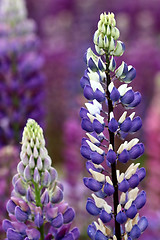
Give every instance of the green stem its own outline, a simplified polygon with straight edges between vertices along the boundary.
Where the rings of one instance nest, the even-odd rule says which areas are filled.
[[[44,240],[44,225],[43,225],[39,228],[37,229],[39,230],[41,237],[40,235],[40,240]]]
[[[41,188],[39,188],[38,184],[34,182],[33,185],[34,183],[35,195],[36,206],[41,207],[42,207],[40,196],[41,194]]]
[[[41,192],[42,188],[40,187],[39,189],[39,185],[37,183],[33,182],[35,191],[35,197],[36,205],[37,207],[41,207],[42,208],[41,200],[40,195],[41,197]],[[38,229],[40,233],[40,240],[44,240],[44,225],[43,225],[39,228]]]
[[[121,233],[120,224],[116,221],[117,211],[117,207],[119,203],[118,190],[118,185],[116,171],[116,162],[112,164],[111,165],[112,180],[115,191],[113,195],[114,212],[115,224],[115,234],[117,238],[117,240],[121,240]],[[108,123],[110,119],[110,113],[113,112],[113,106],[112,102],[110,98],[110,93],[108,89],[109,84],[111,83],[110,74],[109,67],[108,69],[109,63],[109,58],[107,54],[106,57],[106,78],[107,88],[106,92],[108,99]],[[114,133],[109,130],[110,145],[111,144],[113,148],[114,151],[115,147],[114,138]]]

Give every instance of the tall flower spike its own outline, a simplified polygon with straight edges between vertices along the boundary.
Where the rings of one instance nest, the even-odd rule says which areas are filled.
[[[36,25],[34,21],[27,18],[27,10],[25,0],[1,0],[0,4],[0,73],[1,77],[0,86],[1,93],[0,98],[0,145],[17,144],[20,142],[20,137],[27,118],[33,118],[43,126],[44,110],[43,102],[44,98],[44,90],[42,93],[42,89],[44,86],[45,78],[41,70],[44,62],[43,58],[40,52],[40,42],[35,33],[36,31]]]
[[[25,128],[24,128],[22,140],[22,149],[20,155],[21,160],[18,165],[17,168],[18,173],[13,177],[12,183],[14,188],[12,192],[11,197],[6,206],[8,212],[11,220],[4,220],[2,226],[7,235],[7,239],[10,240],[16,239],[17,240],[27,240],[29,239],[34,240],[55,239],[59,240],[60,239],[76,240],[79,236],[79,231],[76,227],[70,231],[70,226],[75,216],[73,208],[69,207],[67,203],[63,201],[63,187],[61,183],[57,181],[57,172],[51,165],[51,160],[45,147],[45,142],[42,129],[33,119],[29,119]]]
[[[124,141],[116,151],[115,146],[115,135],[124,140],[128,134],[133,134],[141,128],[142,124],[141,117],[135,116],[135,112],[129,115],[126,110],[132,109],[140,103],[141,97],[140,92],[134,92],[128,84],[132,82],[136,75],[136,69],[130,65],[129,66],[123,61],[121,65],[116,68],[116,62],[114,56],[121,56],[125,49],[123,41],[118,40],[120,33],[116,26],[116,22],[113,13],[101,13],[98,28],[95,33],[93,38],[96,51],[100,56],[96,56],[91,49],[88,49],[85,58],[88,67],[83,78],[81,78],[81,85],[84,90],[84,96],[90,101],[86,104],[86,108],[82,108],[79,115],[82,119],[82,126],[83,130],[87,131],[87,138],[82,138],[81,155],[87,159],[87,169],[91,177],[84,177],[84,183],[86,187],[93,191],[92,198],[88,198],[86,208],[91,215],[98,216],[98,222],[93,222],[88,228],[88,235],[93,240],[107,239],[122,240],[131,240],[139,238],[148,225],[147,219],[139,216],[138,210],[144,206],[146,201],[146,193],[143,191],[139,192],[138,185],[143,179],[146,173],[144,168],[139,168],[139,164],[132,163],[128,168],[125,173],[121,173],[117,168],[117,161],[124,164],[131,160],[139,158],[144,153],[144,147],[142,143],[139,143],[139,139],[133,138],[130,142]],[[116,119],[113,109],[120,104],[126,109],[118,121]],[[114,221],[114,227],[113,232],[107,225],[113,217]],[[110,170],[108,171],[101,166],[105,160]],[[106,127],[108,130],[108,139],[103,132]],[[113,198],[113,206],[109,204],[108,198]],[[118,81],[124,83],[118,87]],[[101,98],[97,98],[96,91]],[[106,176],[107,172],[110,172],[110,176]]]

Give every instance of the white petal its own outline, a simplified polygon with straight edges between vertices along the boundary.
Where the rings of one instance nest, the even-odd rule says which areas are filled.
[[[117,212],[118,214],[121,210],[121,206],[120,203],[117,207]]]
[[[126,93],[127,85],[128,84],[122,84],[118,89],[118,90],[120,94],[120,96],[122,96]]]
[[[111,82],[108,87],[109,92],[111,93],[114,86],[114,84],[115,83]]]
[[[88,133],[86,133],[87,137],[89,138],[91,142],[95,144],[96,143],[100,143],[97,139],[90,134]]]
[[[94,105],[100,109],[98,110],[102,110],[102,104],[100,103],[95,99],[94,98],[93,103]]]
[[[101,164],[97,164],[93,163],[94,167],[98,169],[98,168],[104,170],[104,168]]]
[[[120,173],[122,174],[118,177],[117,181],[118,179],[118,183],[121,183],[124,179],[125,176],[124,173]]]
[[[127,111],[125,111],[119,119],[118,122],[121,123],[125,120],[127,115]]]
[[[125,204],[124,208],[126,209],[129,209],[132,204],[132,200],[131,199]]]
[[[103,154],[105,152],[103,150],[92,143],[88,140],[86,140],[87,143],[90,147],[92,151],[95,151],[99,153],[99,154]]]
[[[135,188],[130,191],[129,190],[128,196],[129,201],[131,199],[133,202],[135,200],[139,191],[138,187]]]
[[[129,116],[132,121],[135,115],[135,112],[131,113],[133,114],[129,114],[131,115]]]
[[[88,118],[90,119],[91,123],[93,123],[94,119],[96,119],[94,116],[89,113],[87,113]]]
[[[110,185],[114,185],[113,184],[109,176],[106,176],[106,182],[110,184]]]
[[[99,115],[100,111],[99,108],[93,104],[89,103],[85,103],[85,105],[87,108],[90,114],[95,115],[97,112]]]
[[[96,89],[99,89],[103,94],[104,92],[104,90],[102,86],[99,82],[90,80],[91,87],[95,93]]]
[[[88,70],[89,72],[87,74],[90,80],[90,81],[99,82],[100,82],[98,73],[97,72],[93,72],[89,67]]]
[[[126,224],[125,223],[125,228],[126,232],[130,232],[132,229],[132,220],[128,220]],[[128,239],[128,238],[127,237],[127,239]]]
[[[114,119],[114,115],[113,112],[110,112],[110,122],[113,117]]]
[[[98,121],[102,124],[104,124],[104,117],[100,116],[102,115],[96,114],[96,117]]]
[[[112,211],[112,207],[106,203],[104,206],[104,209],[109,215]]]
[[[108,150],[111,150],[109,149],[113,150],[113,148],[112,144],[109,144]]]
[[[95,203],[98,208],[103,208],[103,207],[106,203],[107,202],[103,199],[99,198],[94,194],[92,194],[93,200],[94,198]]]
[[[126,193],[122,192],[121,196],[120,197],[120,204],[124,205],[126,201]]]
[[[105,175],[104,175],[101,173],[94,171],[90,168],[89,170],[93,177],[93,178],[99,182],[104,182],[105,180]]]
[[[113,239],[113,240],[117,240],[117,238],[114,234]]]
[[[138,223],[139,219],[139,214],[138,212],[132,221],[132,225],[134,225]]]
[[[139,142],[139,139],[137,138],[135,138],[131,140],[127,145],[127,149],[128,151],[135,145]]]

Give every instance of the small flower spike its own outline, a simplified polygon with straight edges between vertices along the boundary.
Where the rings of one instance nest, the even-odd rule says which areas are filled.
[[[85,98],[89,101],[80,111],[80,116],[82,120],[81,125],[83,130],[87,132],[86,137],[82,139],[82,145],[80,150],[83,157],[87,159],[86,168],[91,177],[84,177],[84,185],[92,191],[91,198],[87,198],[86,211],[98,219],[88,226],[88,235],[93,240],[133,240],[139,238],[147,227],[148,223],[146,218],[139,215],[139,210],[146,204],[146,195],[145,191],[139,191],[138,186],[145,176],[146,172],[144,168],[140,168],[138,163],[132,163],[124,173],[117,170],[117,162],[124,164],[130,161],[138,158],[144,153],[144,146],[136,137],[128,142],[125,138],[130,134],[136,133],[142,126],[141,118],[133,112],[129,115],[127,110],[135,108],[141,101],[141,93],[135,92],[129,84],[133,81],[136,76],[136,69],[123,61],[118,67],[114,58],[123,55],[125,48],[124,43],[119,40],[120,33],[116,25],[116,21],[113,13],[101,13],[98,28],[95,33],[93,39],[97,55],[89,48],[85,55],[85,60],[87,67],[83,76],[80,81],[81,86],[83,89]],[[125,110],[122,114],[117,120],[113,109],[119,106],[120,104]],[[125,141],[115,150],[115,135]],[[106,225],[114,218],[114,230]],[[106,169],[100,164],[106,163],[110,170]],[[105,129],[109,131],[105,136]],[[109,197],[114,200],[109,201]],[[118,82],[122,82],[121,86]]]
[[[13,189],[10,200],[7,203],[6,207],[10,217],[10,220],[4,220],[2,225],[7,236],[6,240],[35,240],[54,239],[58,240],[62,239],[73,240],[77,240],[79,236],[79,231],[76,227],[70,230],[70,226],[75,216],[75,212],[63,199],[63,186],[57,179],[58,176],[56,170],[51,165],[51,159],[48,154],[45,144],[42,128],[33,120],[29,119],[25,128],[24,128],[22,140],[22,146],[20,156],[21,161],[19,163],[17,167],[17,173],[13,178]]]

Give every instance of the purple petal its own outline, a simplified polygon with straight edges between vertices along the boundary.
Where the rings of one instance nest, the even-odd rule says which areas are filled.
[[[100,209],[95,205],[94,201],[88,200],[87,199],[86,209],[90,214],[96,216],[100,213]]]
[[[99,134],[104,131],[104,124],[102,124],[96,119],[94,119],[92,126],[94,130],[97,134]]]
[[[112,215],[107,213],[104,209],[103,209],[100,214],[100,219],[101,219],[103,223],[107,223],[112,219]]]
[[[103,184],[92,178],[85,178],[87,177],[83,178],[84,183],[86,187],[87,187],[91,190],[96,192],[100,190],[103,186]]]
[[[104,186],[104,192],[108,195],[106,196],[111,196],[114,192],[115,191],[113,185],[112,185],[107,182]]]
[[[70,223],[72,220],[73,222],[73,220],[75,216],[75,210],[74,212],[73,208],[68,208],[63,215],[63,220],[65,224],[68,223]]]
[[[118,160],[123,163],[129,162],[128,161],[130,158],[129,152],[125,149],[118,155]]]
[[[52,220],[51,225],[56,228],[58,228],[62,226],[63,222],[63,217],[62,213],[60,213],[56,216],[58,217],[56,217]]]
[[[7,230],[7,236],[8,240],[23,240],[23,236],[21,234],[14,230],[10,228]]]
[[[132,121],[131,121],[130,117],[127,117],[120,125],[120,127],[121,131],[125,132],[129,132],[130,129],[132,125]]]
[[[126,213],[127,217],[132,219],[136,216],[137,212],[137,209],[135,204],[132,204],[126,211]]]
[[[127,192],[130,186],[129,185],[128,181],[125,179],[120,183],[118,185],[118,189],[122,192]]]
[[[20,207],[18,206],[16,206],[15,211],[15,215],[17,220],[21,222],[25,222],[28,218],[28,214],[26,212],[22,211]]]
[[[62,201],[63,199],[63,192],[57,185],[56,188],[54,192],[52,197],[51,198],[51,202],[54,203],[58,203]]]
[[[108,162],[109,161],[112,165],[116,160],[117,156],[115,152],[111,149],[107,152],[106,158]]]
[[[116,219],[116,221],[121,224],[125,223],[127,221],[127,217],[125,213],[121,211],[117,214]]]

